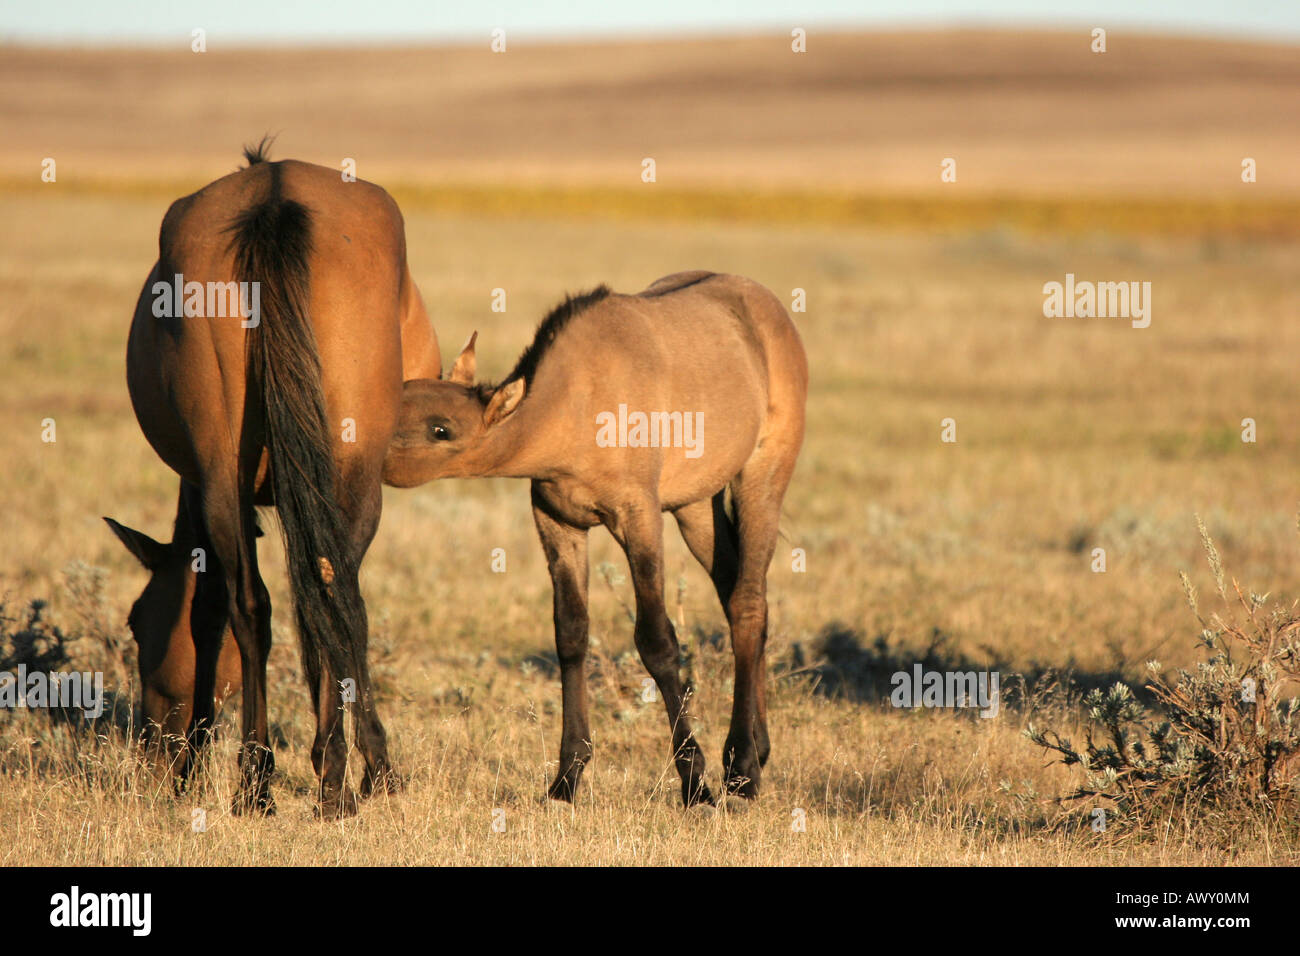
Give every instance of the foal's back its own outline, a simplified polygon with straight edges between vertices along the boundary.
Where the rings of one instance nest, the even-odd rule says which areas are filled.
[[[808,368],[799,336],[782,303],[764,286],[740,276],[695,271],[665,277],[636,295],[611,294],[576,314],[554,341],[547,360],[539,366],[533,394],[551,394],[569,426],[566,436],[576,460],[586,460],[612,478],[643,480],[657,474],[661,499],[667,507],[712,493],[734,477],[761,441],[774,430],[795,433],[795,448],[801,440]],[[620,453],[608,448],[593,449],[597,416],[666,413],[689,415],[702,426],[697,455],[678,448],[629,448]]]

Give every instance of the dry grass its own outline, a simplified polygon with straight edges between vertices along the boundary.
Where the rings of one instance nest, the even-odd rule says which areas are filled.
[[[945,237],[820,228],[516,221],[409,214],[411,254],[443,340],[454,344],[478,327],[484,374],[501,373],[558,292],[604,279],[626,289],[683,266],[702,264],[761,276],[776,289],[808,288],[811,310],[799,318],[814,370],[808,441],[786,508],[786,543],[771,573],[774,657],[812,656],[827,629],[837,625],[865,647],[882,634],[901,659],[919,658],[939,632],[949,654],[1010,671],[1072,666],[1085,680],[1138,675],[1145,659],[1189,662],[1193,634],[1177,571],[1198,568],[1197,510],[1243,577],[1282,594],[1300,592],[1292,516],[1297,436],[1286,428],[1300,388],[1288,368],[1298,330],[1276,319],[1297,307],[1288,243],[1156,239],[1046,239],[997,230]],[[549,586],[520,483],[483,480],[388,493],[385,520],[364,572],[384,707],[411,790],[339,826],[310,820],[309,718],[286,621],[281,558],[274,544],[262,548],[277,608],[272,713],[280,740],[279,818],[261,825],[224,816],[234,778],[231,741],[221,746],[207,794],[178,802],[135,774],[119,739],[88,750],[92,775],[72,773],[66,735],[27,715],[3,725],[0,817],[31,821],[33,839],[9,845],[4,862],[1007,862],[1210,862],[1224,857],[1190,836],[1118,850],[1037,829],[1044,810],[1000,790],[1060,794],[1071,782],[1019,734],[1026,714],[1010,709],[991,722],[821,698],[799,679],[781,679],[773,706],[774,756],[761,805],[748,815],[698,819],[680,814],[661,713],[637,702],[642,673],[631,648],[626,582],[608,587],[594,574],[593,629],[599,645],[593,721],[598,754],[575,816],[536,806],[556,750],[558,685],[549,662]],[[139,435],[121,381],[122,342],[159,209],[148,200],[79,197],[6,201],[30,231],[0,241],[5,445],[12,450],[4,491],[10,523],[0,576],[10,600],[50,599],[50,617],[74,633],[92,628],[70,601],[62,572],[74,559],[107,569],[108,626],[118,631],[143,577],[98,520],[101,513],[165,535],[175,484]],[[724,626],[706,580],[669,528],[669,582],[684,576],[686,631],[698,641],[701,732],[715,769],[729,700],[727,658],[709,642]],[[1149,276],[1156,284],[1153,326],[1141,332],[1106,320],[1044,320],[1041,282],[1065,273]],[[1295,848],[1260,836],[1228,859],[1268,863],[1294,859]],[[1246,414],[1260,422],[1260,443],[1241,445],[1236,424]],[[609,539],[596,534],[593,565],[622,562]],[[208,834],[189,832],[191,806],[212,808]],[[958,419],[958,445],[939,443],[939,419]],[[791,573],[788,548],[808,549],[808,573]],[[1107,574],[1087,570],[1092,546],[1108,549]],[[508,288],[508,313],[489,312],[490,289]],[[59,442],[40,443],[40,420],[57,418]],[[507,810],[507,834],[489,832],[493,807]],[[789,832],[795,806],[808,812],[808,833]],[[494,547],[508,553],[506,574],[489,572]]]

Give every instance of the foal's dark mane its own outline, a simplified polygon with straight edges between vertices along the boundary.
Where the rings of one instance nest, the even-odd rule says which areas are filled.
[[[559,334],[570,320],[611,295],[613,290],[602,284],[592,290],[574,295],[569,295],[546,316],[538,326],[533,339],[521,355],[512,372],[499,384],[503,385],[520,378],[524,379],[526,385],[531,386],[537,367]],[[499,386],[495,384],[483,384],[476,387],[480,398],[485,402]]]

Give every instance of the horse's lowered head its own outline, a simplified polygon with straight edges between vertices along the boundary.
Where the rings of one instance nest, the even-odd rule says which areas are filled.
[[[166,735],[184,735],[192,709],[195,674],[195,655],[191,624],[191,612],[198,574],[206,572],[207,555],[196,553],[196,548],[178,534],[175,540],[163,544],[147,534],[105,517],[108,526],[151,576],[129,612],[128,623],[137,644],[146,735],[152,736],[159,728]],[[241,688],[241,672],[238,652],[227,630],[218,665],[215,695],[218,701]]]
[[[189,551],[173,542],[162,543],[143,532],[124,526],[112,518],[104,517],[105,522],[126,548],[150,574],[149,580],[132,607],[127,622],[138,645],[142,674],[150,670],[150,662],[159,661],[174,637],[190,639],[190,607],[195,584],[194,559]]]

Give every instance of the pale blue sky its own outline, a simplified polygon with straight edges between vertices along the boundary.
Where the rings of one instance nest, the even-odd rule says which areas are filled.
[[[969,0],[725,0],[705,3],[695,0],[525,0],[504,3],[487,0],[223,0],[211,4],[187,0],[1,0],[0,5],[0,41],[80,43],[188,43],[191,29],[204,27],[209,44],[263,42],[286,43],[470,40],[486,37],[494,26],[504,26],[513,40],[602,35],[672,35],[788,29],[793,26],[881,28],[994,25],[1093,27],[1300,40],[1300,0]]]

